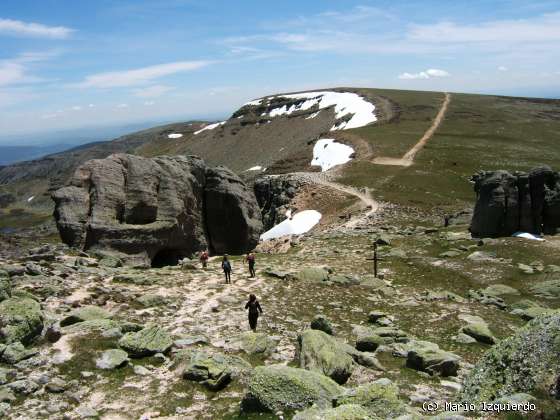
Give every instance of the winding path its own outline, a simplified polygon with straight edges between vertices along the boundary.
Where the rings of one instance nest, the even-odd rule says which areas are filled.
[[[433,136],[436,131],[439,127],[445,116],[452,96],[448,93],[445,93],[445,97],[440,109],[431,125],[428,129],[416,144],[400,158],[379,157],[374,159],[372,163],[386,165],[411,166],[417,153],[422,149]]]

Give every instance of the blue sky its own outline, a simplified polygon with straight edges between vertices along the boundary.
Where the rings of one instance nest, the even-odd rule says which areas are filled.
[[[260,1],[116,0],[77,1],[73,0],[2,0],[0,7],[0,132],[4,135],[157,120],[215,119],[228,115],[247,100],[272,93],[336,86],[357,86],[486,93],[560,98],[560,1],[554,1],[364,1],[300,1],[264,2]]]

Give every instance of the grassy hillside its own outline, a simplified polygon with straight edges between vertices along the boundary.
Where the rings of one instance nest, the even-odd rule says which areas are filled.
[[[529,169],[541,163],[560,169],[560,101],[462,94],[452,94],[450,105],[444,121],[426,147],[416,156],[415,163],[409,167],[376,165],[368,161],[356,161],[344,169],[341,182],[358,186],[367,186],[376,190],[376,196],[388,201],[425,208],[441,207],[448,209],[460,208],[471,203],[475,197],[467,177],[480,170],[506,169],[512,171]],[[403,121],[395,120],[383,126],[358,129],[365,132],[364,137],[378,144],[383,156],[399,157],[404,150],[397,142],[404,146],[410,127],[408,121],[426,118],[427,110],[413,105],[419,103],[418,92],[397,92],[384,91],[384,95],[400,104],[407,119]],[[424,93],[425,104],[434,104],[442,99],[442,94]],[[375,136],[382,131],[394,134],[383,136]],[[424,121],[424,127],[430,124]]]

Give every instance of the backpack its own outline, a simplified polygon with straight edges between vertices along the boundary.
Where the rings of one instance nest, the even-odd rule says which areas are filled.
[[[231,271],[231,266],[230,262],[226,260],[222,262],[222,266],[225,271]]]

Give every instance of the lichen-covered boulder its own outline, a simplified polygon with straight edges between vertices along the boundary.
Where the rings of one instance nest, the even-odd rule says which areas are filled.
[[[487,324],[479,322],[477,323],[471,323],[461,328],[461,332],[474,338],[476,341],[487,344],[495,344],[497,340],[496,339],[490,330]]]
[[[329,280],[329,272],[325,268],[319,267],[307,267],[292,275],[289,276],[297,280],[303,281],[318,282],[324,282]]]
[[[169,334],[159,326],[149,326],[139,331],[125,334],[118,342],[119,346],[131,356],[136,358],[148,356],[158,353],[165,353],[170,350],[173,344],[173,340]]]
[[[367,410],[361,406],[356,404],[346,404],[333,408],[323,409],[311,408],[297,413],[291,420],[374,420],[374,418],[370,416]],[[375,417],[376,420],[379,417]]]
[[[6,270],[0,269],[0,302],[7,299],[11,297],[12,293],[11,292],[11,283],[10,276]]]
[[[0,360],[8,364],[12,365],[38,354],[38,350],[26,349],[21,342],[15,342],[6,346],[6,347],[0,356]]]
[[[112,314],[106,310],[100,307],[94,306],[85,306],[74,310],[69,314],[61,320],[60,325],[63,327],[71,325],[76,323],[98,319],[108,319],[112,318]]]
[[[315,405],[319,408],[332,408],[332,399],[343,392],[345,389],[331,379],[319,373],[302,369],[289,367],[282,365],[270,365],[268,366],[260,366],[255,369],[250,381],[248,390],[242,401],[242,411],[247,412],[270,412],[300,410]]]
[[[418,340],[414,340],[407,344],[409,349],[407,355],[406,366],[411,368],[429,373],[431,375],[452,376],[456,376],[459,366],[460,357],[453,353],[442,350],[437,344],[425,341]]]
[[[334,335],[333,328],[331,323],[328,318],[321,314],[319,314],[315,316],[311,322],[310,327],[311,329],[318,330],[322,331],[330,335]]]
[[[120,349],[110,349],[103,352],[100,357],[96,361],[96,366],[101,369],[109,370],[121,367],[127,364],[129,360],[128,353]]]
[[[237,176],[226,168],[209,168],[200,158],[193,156],[162,156],[151,159],[127,154],[116,154],[103,159],[94,159],[86,162],[75,171],[69,185],[54,192],[55,210],[54,214],[61,238],[67,245],[121,258],[129,265],[157,266],[177,264],[179,260],[198,251],[208,248],[217,253],[241,253],[252,249],[257,244],[262,227],[259,208],[254,195]]]
[[[485,354],[476,364],[465,380],[463,389],[459,396],[460,400],[474,403],[484,401],[491,401],[504,396],[522,392],[527,393],[537,390],[548,390],[559,398],[558,384],[560,380],[560,313],[541,315],[529,322],[515,334],[501,341],[489,350]]]
[[[397,386],[387,379],[381,379],[371,383],[358,386],[357,388],[345,390],[346,391],[332,400],[335,407],[350,405],[357,405],[366,410],[368,416],[372,418],[396,418],[406,412],[406,404],[398,398],[399,390]]]
[[[204,352],[192,352],[186,365],[182,373],[184,379],[197,382],[209,389],[215,391],[225,388],[232,380],[250,372],[252,368],[250,364],[238,357],[234,356],[219,354],[220,353],[211,354]]]
[[[13,297],[0,302],[0,343],[10,344],[19,341],[26,344],[41,333],[43,326],[43,316],[39,302],[31,299]]]
[[[353,359],[346,350],[347,344],[343,343],[322,331],[309,329],[298,336],[298,355],[300,367],[309,370],[324,374],[340,384],[344,384],[351,375],[354,369]]]
[[[275,349],[278,341],[264,333],[256,333],[251,331],[247,331],[232,338],[230,342],[226,346],[229,350],[242,351],[251,355],[256,355],[269,356]]]

